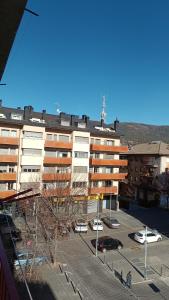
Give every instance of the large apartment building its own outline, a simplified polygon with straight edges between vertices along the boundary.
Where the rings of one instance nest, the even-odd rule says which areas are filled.
[[[120,172],[120,168],[127,165],[127,160],[121,160],[118,154],[128,152],[128,147],[120,145],[120,136],[116,134],[116,120],[113,127],[104,124],[103,120],[99,121],[92,121],[85,114],[81,117],[64,113],[57,115],[47,114],[45,110],[41,112],[34,112],[33,106],[25,106],[24,109],[2,107],[2,100],[0,103],[0,198],[6,197],[25,189],[32,187],[46,195],[57,197],[64,197],[71,195],[78,198],[80,196],[94,196],[99,194],[103,194],[103,206],[105,207],[112,196],[118,194],[119,181],[124,180],[127,174]]]

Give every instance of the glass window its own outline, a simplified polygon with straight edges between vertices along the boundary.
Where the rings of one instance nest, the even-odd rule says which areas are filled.
[[[95,144],[99,144],[100,145],[101,144],[101,140],[99,139],[95,139]]]
[[[27,138],[38,139],[42,139],[43,137],[43,133],[42,132],[38,132],[24,131],[23,134],[23,138]]]
[[[53,138],[52,134],[47,134],[46,137],[47,140],[52,140]]]
[[[88,171],[88,167],[86,166],[75,166],[74,169],[74,173],[87,173]]]
[[[94,138],[91,138],[90,141],[91,144],[94,144]]]
[[[25,148],[24,150],[23,148],[23,155],[34,156],[41,156],[42,152],[42,150],[40,149],[29,149]]]
[[[104,140],[104,145],[111,146],[115,145],[114,144],[114,140]]]
[[[100,153],[95,153],[95,158],[98,159],[100,158]]]
[[[57,138],[57,134],[54,134],[54,139],[56,142]]]
[[[16,149],[12,148],[10,150],[10,154],[15,155],[16,153]]]
[[[40,166],[22,166],[21,171],[24,172],[40,172]]]
[[[24,119],[22,118],[24,117],[20,114],[11,114],[11,119],[20,120]]]
[[[15,130],[11,130],[11,135],[12,137],[16,137],[17,135],[17,131]]]
[[[61,125],[64,126],[69,126],[70,125],[70,121],[68,120],[61,120]]]
[[[86,127],[86,123],[82,123],[78,122],[78,127],[81,128],[85,128]]]
[[[69,142],[69,136],[65,135],[59,135],[59,141],[62,141]]]
[[[68,157],[68,152],[58,152],[58,157]]]
[[[45,151],[45,156],[52,157],[56,157],[56,153],[58,152],[55,151]]]
[[[2,129],[1,131],[1,135],[6,137],[10,136],[10,130]]]
[[[0,154],[9,154],[9,149],[7,148],[0,148]]]
[[[6,190],[6,183],[0,183],[0,190],[2,191]]]
[[[84,144],[88,144],[89,142],[89,138],[88,137],[76,136],[75,137],[75,142],[77,143]]]
[[[74,153],[75,158],[88,158],[88,152],[76,151]]]
[[[86,188],[87,186],[87,182],[73,182],[72,187],[75,188]]]

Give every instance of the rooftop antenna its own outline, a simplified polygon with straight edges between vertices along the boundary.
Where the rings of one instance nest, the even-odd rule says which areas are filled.
[[[101,125],[102,127],[105,122],[106,114],[105,109],[106,105],[105,100],[106,102],[105,97],[104,95],[102,98],[102,105],[101,120]]]
[[[56,104],[56,113],[59,114],[61,113],[60,106],[60,104],[58,102],[54,104]]]

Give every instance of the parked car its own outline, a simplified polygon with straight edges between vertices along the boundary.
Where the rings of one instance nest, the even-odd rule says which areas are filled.
[[[107,250],[119,250],[123,248],[123,246],[122,242],[117,239],[113,239],[112,237],[108,236],[103,236],[98,239],[98,250],[102,252],[105,252]],[[95,242],[95,245],[94,245],[96,248],[96,240],[93,240],[92,243],[93,245]]]
[[[90,221],[90,225],[93,231],[98,231],[96,230],[101,231],[103,230],[103,224],[101,220],[99,219],[94,219]]]
[[[73,228],[75,232],[80,232],[78,233],[83,232],[87,233],[88,229],[88,225],[86,221],[83,219],[79,219],[73,223]]]
[[[120,224],[118,220],[111,217],[103,217],[102,219],[105,224],[109,227],[112,228],[116,228],[114,229],[119,228]]]
[[[20,251],[22,252],[17,252],[16,255],[16,259],[14,263],[15,268],[18,269],[20,266],[24,268],[28,266],[31,266],[32,264],[37,265],[41,265],[41,264],[46,262],[47,261],[47,257],[45,256],[34,256],[34,254],[32,253],[30,253],[26,251]]]
[[[155,242],[163,240],[162,239],[162,237],[160,233],[156,230],[149,230],[148,228],[147,233],[147,243]],[[146,240],[146,230],[142,230],[137,232],[134,234],[134,239],[138,242],[142,244],[144,244]]]

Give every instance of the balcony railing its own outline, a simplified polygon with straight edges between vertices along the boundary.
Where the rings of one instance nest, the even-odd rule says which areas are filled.
[[[0,299],[3,300],[19,300],[19,298],[12,274],[8,263],[4,248],[2,242],[1,237],[0,239]]]

